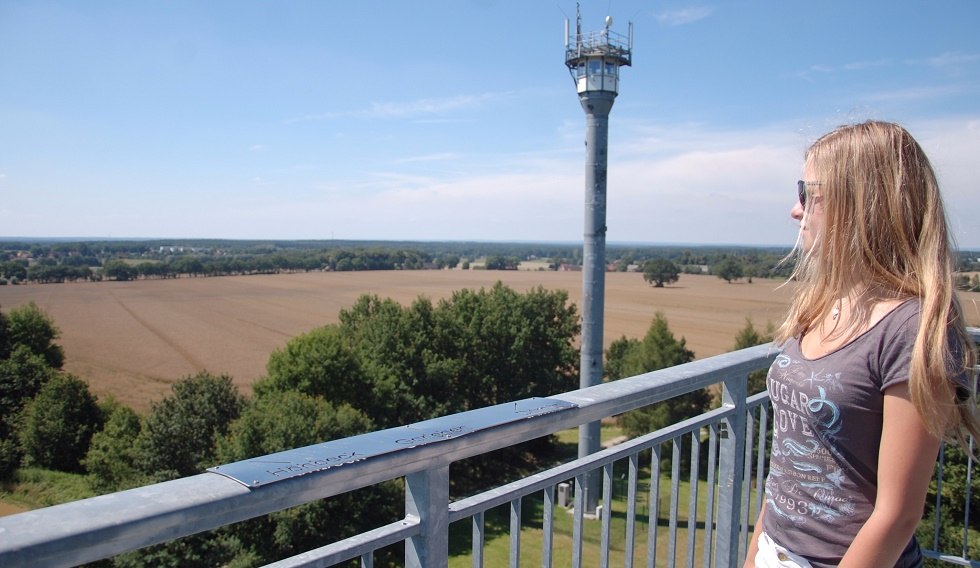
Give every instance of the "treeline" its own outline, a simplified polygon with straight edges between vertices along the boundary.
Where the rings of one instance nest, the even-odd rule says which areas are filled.
[[[581,266],[582,257],[581,244],[436,242],[283,241],[186,240],[182,241],[0,242],[0,284],[39,283],[109,280],[262,274],[307,271],[404,270],[459,268],[466,269],[515,270],[523,261],[543,261],[552,271],[567,266]],[[749,277],[785,277],[789,271],[780,263],[789,250],[775,248],[619,245],[607,245],[608,270],[641,270],[644,263],[654,259],[668,259],[686,273],[710,273],[712,267],[724,261],[736,262]]]
[[[62,242],[40,241],[0,241],[0,284],[69,282],[81,280],[131,280],[145,278],[174,278],[184,276],[218,276],[310,271],[410,270],[456,268],[482,268],[490,270],[514,270],[523,261],[544,261],[552,271],[564,266],[580,266],[582,261],[581,245],[577,243],[523,243],[299,240],[295,241],[179,240],[99,241]],[[679,274],[716,274],[727,280],[742,278],[787,278],[794,263],[785,261],[791,249],[784,247],[607,244],[606,255],[609,270],[642,272],[646,264],[655,260],[671,261]],[[956,272],[966,273],[980,271],[980,252],[961,250]],[[976,289],[980,282],[966,274],[957,284],[963,290]]]

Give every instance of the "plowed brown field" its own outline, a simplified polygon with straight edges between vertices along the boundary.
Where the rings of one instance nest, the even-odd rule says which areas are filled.
[[[297,335],[326,324],[337,322],[339,311],[352,305],[365,292],[393,299],[406,306],[421,295],[436,300],[449,297],[456,289],[490,287],[498,280],[520,292],[539,285],[568,291],[571,302],[580,303],[582,273],[566,272],[454,270],[450,271],[417,271],[317,273],[143,281],[7,286],[0,287],[0,306],[6,311],[32,300],[53,317],[62,334],[58,342],[66,349],[66,370],[88,381],[95,395],[111,395],[141,411],[168,393],[174,381],[202,370],[229,374],[245,393],[253,381],[263,375],[269,354]],[[730,350],[747,316],[760,328],[768,322],[778,323],[790,298],[791,288],[771,279],[729,284],[715,277],[683,275],[677,284],[659,289],[647,285],[638,273],[607,273],[604,332],[605,345],[622,336],[642,338],[657,310],[665,314],[675,335],[684,337],[699,359]],[[962,294],[970,325],[980,325],[980,293]]]

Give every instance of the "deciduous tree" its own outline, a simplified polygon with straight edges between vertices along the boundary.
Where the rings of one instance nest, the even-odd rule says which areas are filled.
[[[30,351],[44,358],[47,365],[56,369],[61,369],[64,361],[64,354],[62,348],[54,342],[58,337],[60,333],[52,318],[42,310],[33,301],[10,311],[6,318],[6,326],[0,321],[0,358],[4,358],[16,345],[22,345],[30,349]]]
[[[226,433],[231,422],[239,416],[244,400],[227,375],[216,376],[203,372],[175,383],[172,388],[172,394],[153,406],[136,441],[137,456],[136,463],[137,469],[159,481],[196,474],[215,464],[214,448],[217,439]]]
[[[102,413],[88,387],[87,383],[69,374],[57,373],[43,385],[36,396],[25,406],[21,425],[18,434],[27,464],[68,472],[81,472],[81,461],[87,451],[93,434],[101,427],[103,419]]]
[[[267,376],[253,384],[253,390],[258,395],[295,390],[312,396],[321,396],[330,400],[343,401],[361,408],[370,398],[370,385],[367,384],[356,353],[337,325],[328,325],[293,338],[282,348],[272,353],[267,364]]]
[[[740,279],[743,275],[743,268],[740,262],[731,258],[727,258],[712,267],[712,273],[716,274],[719,278],[726,280],[726,282],[730,283],[734,280]]]
[[[671,261],[662,258],[658,258],[647,262],[644,265],[643,279],[656,287],[663,287],[665,283],[669,284],[678,281],[680,269]]]
[[[142,480],[134,464],[137,456],[135,444],[141,429],[141,420],[135,411],[111,398],[101,405],[103,414],[106,418],[103,428],[94,434],[89,445],[88,451],[82,463],[90,478],[90,483],[96,490],[106,492],[122,490],[139,485]]]

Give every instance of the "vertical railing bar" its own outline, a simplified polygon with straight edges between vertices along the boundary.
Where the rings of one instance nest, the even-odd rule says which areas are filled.
[[[573,549],[572,562],[573,568],[581,568],[582,564],[583,544],[583,523],[585,502],[584,498],[585,484],[584,474],[580,474],[575,477],[574,509],[573,514]]]
[[[936,488],[935,516],[933,540],[933,544],[932,549],[939,552],[940,520],[941,510],[942,504],[941,500],[942,492],[942,485],[944,473],[945,453],[945,444],[941,444],[937,469]]]
[[[764,495],[765,471],[765,461],[767,454],[767,450],[766,437],[768,433],[768,410],[765,405],[758,405],[760,426],[759,427],[757,456],[756,477],[755,515],[754,518],[758,518],[758,514],[761,510]]]
[[[638,479],[638,461],[639,457],[638,453],[632,453],[628,458],[628,473],[626,535],[625,568],[632,568],[634,561],[635,550],[636,510],[636,506]]]
[[[360,562],[361,568],[373,568],[373,551],[370,551],[360,556]]]
[[[602,503],[601,526],[600,549],[600,568],[608,568],[609,564],[610,532],[611,527],[612,507],[613,463],[608,463],[603,466],[603,486]]]
[[[448,543],[449,465],[437,465],[432,468],[405,476],[405,507],[406,515],[414,515],[420,519],[421,532],[405,541],[405,568],[444,568],[448,566]]]
[[[687,559],[687,566],[694,566],[697,522],[697,510],[699,490],[700,429],[691,432],[691,454],[690,477],[689,502],[688,512]]]
[[[969,449],[968,456],[966,484],[966,490],[964,508],[964,521],[962,555],[963,558],[968,559],[969,555],[970,500],[971,498],[972,480],[973,452],[974,440],[972,435],[969,440],[968,449]]]
[[[519,568],[520,562],[521,518],[521,511],[522,499],[519,497],[510,501],[510,568]]]
[[[553,534],[555,506],[555,486],[551,485],[543,490],[543,497],[544,505],[542,535],[543,542],[542,545],[542,568],[551,568],[552,564]]]
[[[681,440],[679,436],[672,439],[673,444],[672,448],[671,485],[671,491],[668,532],[668,536],[667,567],[672,568],[676,565],[676,548],[678,517],[679,499],[680,458],[681,454]]]
[[[750,536],[748,528],[750,522],[749,517],[749,513],[751,488],[752,456],[755,424],[750,411],[746,410],[745,438],[742,483],[744,489],[741,493],[740,514],[741,521],[740,524],[741,528],[740,532],[741,550],[747,550]]]
[[[657,542],[659,523],[659,508],[661,464],[662,444],[657,444],[652,448],[650,486],[649,494],[648,537],[648,549],[647,568],[654,568],[656,562],[657,548]]]
[[[484,512],[481,511],[474,514],[472,518],[472,568],[483,568],[484,566],[485,525]]]
[[[710,568],[714,549],[713,542],[713,537],[715,517],[716,472],[717,466],[717,424],[716,422],[709,425],[709,450],[708,459],[707,482],[706,486],[708,491],[706,506],[704,568]]]

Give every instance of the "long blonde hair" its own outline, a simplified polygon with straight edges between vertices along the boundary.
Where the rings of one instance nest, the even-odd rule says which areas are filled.
[[[980,428],[972,370],[974,351],[953,286],[954,264],[950,236],[936,176],[922,148],[904,128],[893,123],[870,121],[838,128],[818,139],[807,151],[805,157],[819,185],[824,215],[821,229],[809,251],[797,243],[794,277],[799,283],[786,319],[775,336],[778,341],[801,336],[813,327],[855,283],[866,291],[864,311],[856,314],[858,321],[870,317],[868,305],[876,301],[918,297],[921,303],[920,322],[911,357],[909,384],[911,399],[929,432],[937,437],[955,440],[965,447],[968,433],[980,439]],[[965,371],[971,379],[964,389],[949,379]]]

